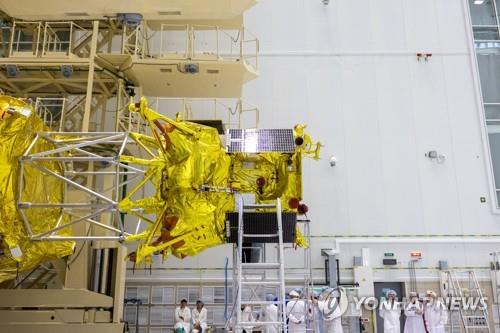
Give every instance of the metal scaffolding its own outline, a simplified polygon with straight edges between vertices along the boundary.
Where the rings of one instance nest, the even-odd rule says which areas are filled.
[[[98,133],[94,132],[85,133],[77,132],[64,133],[44,132],[38,134],[20,161],[20,167],[18,209],[23,219],[25,227],[31,239],[37,241],[72,240],[116,240],[121,241],[127,236],[139,232],[140,228],[136,226],[133,230],[126,230],[123,218],[120,213],[118,206],[124,186],[141,179],[146,171],[137,166],[133,166],[122,163],[119,159],[134,140],[125,132]],[[48,201],[41,202],[29,201],[22,190],[26,185],[23,180],[23,172],[38,172],[39,177],[49,177],[58,181],[65,190],[64,197],[59,201]],[[39,232],[33,232],[30,212],[47,208],[59,210],[59,217],[55,226]],[[33,152],[33,148],[41,140],[52,144],[53,148],[42,151]],[[80,234],[76,233],[77,228],[72,228],[77,224],[86,226]],[[51,163],[55,163],[60,166],[57,171],[46,167]],[[59,234],[71,227],[73,235],[69,236]],[[94,228],[92,234],[87,234],[90,226]]]

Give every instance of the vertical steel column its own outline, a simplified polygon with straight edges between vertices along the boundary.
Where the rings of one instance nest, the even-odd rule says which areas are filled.
[[[94,78],[95,66],[95,58],[97,51],[97,43],[99,31],[99,21],[95,20],[97,21],[93,21],[93,26],[91,44],[91,48],[89,58],[89,64],[87,84],[85,103],[81,131],[84,132],[89,132],[89,127],[91,111],[92,98]]]
[[[283,230],[282,227],[282,217],[281,200],[279,197],[276,201],[276,209],[278,228],[278,237],[279,243],[278,247],[279,251],[279,263],[280,267],[279,272],[281,300],[281,304],[280,305],[282,309],[282,315],[283,325],[282,332],[287,333],[287,319],[285,293],[286,293],[285,288],[285,278],[284,255]]]
[[[244,207],[243,198],[240,196],[238,200],[238,256],[239,256],[237,264],[238,266],[238,275],[237,279],[238,283],[237,288],[236,309],[237,313],[237,326],[241,321],[241,302],[242,286],[241,282],[242,278],[242,272],[243,266],[242,268],[243,256],[243,239],[244,227],[243,223],[244,217]],[[241,327],[234,327],[237,333],[241,331]]]

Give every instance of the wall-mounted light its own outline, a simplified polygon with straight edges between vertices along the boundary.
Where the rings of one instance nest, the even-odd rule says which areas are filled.
[[[442,163],[445,161],[446,157],[447,156],[443,154],[439,154],[436,150],[431,150],[425,154],[426,157],[432,160],[434,160],[438,163]]]
[[[332,167],[336,166],[337,162],[337,158],[335,156],[331,156],[330,160],[329,161],[330,166]]]
[[[477,5],[481,5],[486,1],[484,0],[474,0],[474,4]]]

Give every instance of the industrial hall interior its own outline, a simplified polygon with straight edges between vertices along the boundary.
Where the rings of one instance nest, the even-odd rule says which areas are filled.
[[[0,333],[500,333],[500,0],[0,0]]]

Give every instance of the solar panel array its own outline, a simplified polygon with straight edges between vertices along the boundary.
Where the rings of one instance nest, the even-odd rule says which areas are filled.
[[[228,129],[227,144],[229,153],[243,152],[250,153],[273,152],[294,153],[296,148],[294,140],[294,134],[292,129]]]

